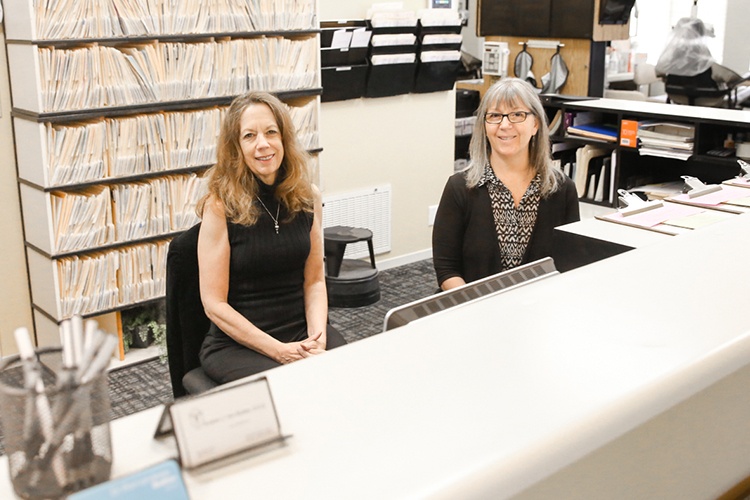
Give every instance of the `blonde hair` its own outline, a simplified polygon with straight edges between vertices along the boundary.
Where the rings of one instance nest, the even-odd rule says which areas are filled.
[[[300,212],[313,212],[314,202],[314,195],[309,177],[308,166],[309,155],[298,140],[295,127],[286,106],[275,96],[264,92],[250,92],[234,99],[227,111],[222,124],[217,146],[217,163],[209,170],[208,193],[197,203],[196,212],[201,218],[207,200],[211,198],[222,203],[224,212],[228,220],[234,223],[244,225],[253,225],[258,219],[261,210],[253,203],[258,193],[258,180],[245,163],[239,140],[241,117],[247,107],[257,104],[267,105],[272,112],[280,131],[284,151],[284,155],[278,174],[280,181],[275,189],[276,196],[286,208],[288,213],[287,221]]]
[[[511,106],[523,106],[529,109],[538,123],[538,131],[529,143],[529,161],[531,166],[541,178],[541,193],[544,197],[557,190],[561,180],[560,174],[553,168],[551,160],[551,149],[546,115],[541,102],[534,88],[527,82],[518,78],[503,78],[491,86],[486,92],[477,111],[477,117],[470,143],[470,162],[465,171],[466,183],[469,188],[475,187],[483,176],[485,167],[490,161],[491,149],[485,126],[485,114],[490,107],[502,105]]]

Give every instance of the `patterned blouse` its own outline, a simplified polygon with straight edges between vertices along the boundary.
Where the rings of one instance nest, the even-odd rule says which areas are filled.
[[[511,191],[496,177],[489,163],[485,168],[484,174],[477,186],[486,185],[489,193],[502,262],[502,269],[506,270],[521,265],[523,257],[531,237],[536,221],[538,209],[541,198],[541,180],[538,174],[532,179],[517,208],[515,205]]]

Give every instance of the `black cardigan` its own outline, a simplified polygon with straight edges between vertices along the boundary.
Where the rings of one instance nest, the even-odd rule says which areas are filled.
[[[439,285],[448,278],[460,276],[468,283],[504,271],[501,267],[501,257],[491,205],[490,197],[486,185],[470,189],[466,186],[465,173],[459,172],[450,177],[443,192],[435,219],[432,236],[433,260]],[[569,177],[565,176],[556,191],[541,199],[534,229],[522,261],[527,263],[552,255],[553,229],[557,226],[580,220],[578,196],[575,185]]]

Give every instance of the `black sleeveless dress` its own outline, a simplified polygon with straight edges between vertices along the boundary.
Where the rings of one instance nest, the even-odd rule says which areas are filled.
[[[303,287],[305,262],[310,251],[310,233],[314,214],[303,212],[298,214],[290,221],[286,221],[287,213],[284,206],[279,207],[279,219],[280,228],[277,234],[271,217],[256,200],[261,216],[253,226],[244,226],[227,222],[229,243],[231,249],[228,303],[258,328],[284,343],[306,340],[307,336]],[[201,365],[208,376],[220,383],[225,383],[281,365],[275,361],[238,343],[212,323],[202,346],[200,354]],[[275,217],[279,202],[273,197],[273,186],[267,186],[259,182],[261,187],[260,198]],[[328,324],[327,335],[327,350],[345,344],[343,337]]]

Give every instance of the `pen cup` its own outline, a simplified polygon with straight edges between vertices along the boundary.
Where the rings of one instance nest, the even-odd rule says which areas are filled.
[[[62,367],[61,348],[46,348],[35,351],[38,358],[33,378],[29,376],[29,366],[16,355],[0,361],[0,416],[11,480],[16,494],[23,498],[58,498],[110,479],[112,456],[110,429],[110,403],[106,370],[85,383],[77,384],[73,381],[74,373],[69,373]],[[43,381],[30,384],[29,380]]]

